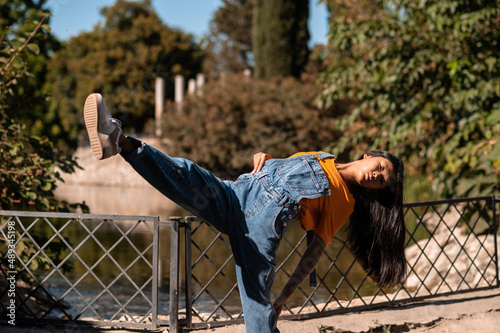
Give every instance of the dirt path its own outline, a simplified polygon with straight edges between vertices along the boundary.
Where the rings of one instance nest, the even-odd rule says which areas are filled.
[[[321,318],[299,321],[280,321],[278,327],[282,333],[325,333],[334,332],[338,333],[371,332],[451,332],[470,333],[468,332],[495,333],[500,332],[500,288],[490,290],[473,292],[431,299],[398,307],[338,315]],[[197,332],[234,333],[245,333],[243,324],[217,328],[193,331]]]

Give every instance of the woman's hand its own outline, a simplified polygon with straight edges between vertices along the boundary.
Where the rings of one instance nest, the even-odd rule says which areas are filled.
[[[254,170],[250,173],[253,174],[260,171],[263,167],[266,161],[273,158],[270,155],[260,152],[253,156],[254,166]]]

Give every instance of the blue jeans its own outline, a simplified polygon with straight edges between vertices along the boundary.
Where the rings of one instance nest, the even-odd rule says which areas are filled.
[[[156,149],[133,138],[128,137],[138,148],[129,155],[121,154],[141,176],[162,193],[177,204],[211,224],[223,233],[228,234],[234,256],[240,296],[244,314],[246,331],[250,333],[276,332],[276,315],[270,299],[271,289],[275,274],[276,254],[281,238],[292,221],[297,218],[300,207],[299,200],[304,197],[313,198],[330,194],[328,181],[315,157],[307,155],[289,159],[267,161],[264,168],[258,173],[241,175],[236,181],[224,181],[187,159],[169,157]]]

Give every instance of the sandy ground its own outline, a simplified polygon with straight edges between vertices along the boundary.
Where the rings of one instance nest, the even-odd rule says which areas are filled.
[[[333,315],[328,317],[296,321],[280,321],[278,327],[282,333],[335,333],[388,332],[430,332],[434,333],[445,332],[470,333],[468,332],[493,333],[500,333],[500,288],[440,297],[395,307],[337,315]],[[15,326],[8,325],[0,326],[1,333],[72,333],[95,332],[121,333],[146,332],[141,330],[105,329],[94,329],[86,327],[78,327],[73,324],[69,325],[26,327],[19,324]],[[207,329],[198,329],[190,332],[237,333],[245,333],[244,324]],[[153,332],[167,333],[169,329],[160,329]]]
[[[500,288],[491,290],[474,292],[437,298],[396,307],[363,312],[351,313],[301,321],[279,321],[278,327],[282,333],[288,333],[369,332],[449,332],[466,333],[470,332],[493,333],[500,333]],[[243,324],[218,328],[198,331],[199,332],[232,333],[245,333]]]

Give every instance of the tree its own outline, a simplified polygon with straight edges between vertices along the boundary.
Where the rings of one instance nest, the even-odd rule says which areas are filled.
[[[498,89],[499,71],[499,39],[500,23],[497,0],[456,1],[448,0],[399,1],[380,0],[374,2],[367,15],[348,16],[338,15],[331,21],[330,44],[350,61],[340,64],[335,62],[321,80],[324,86],[321,100],[324,105],[330,105],[340,100],[351,99],[358,105],[348,116],[340,119],[337,125],[344,133],[344,140],[334,145],[341,151],[355,147],[390,150],[405,157],[411,167],[429,175],[429,180],[433,180],[436,191],[446,197],[469,195],[492,194],[500,183],[500,93]],[[359,13],[367,13],[366,7],[358,6]]]
[[[218,77],[221,72],[233,74],[240,73],[244,70],[252,67],[252,39],[251,35],[252,27],[252,0],[223,0],[222,4],[215,13],[210,23],[210,34],[207,39],[206,56],[204,64],[204,72],[210,77]]]
[[[381,2],[368,0],[320,0],[318,1],[326,3],[327,10],[329,11],[330,15],[329,21],[331,22],[338,18],[344,17],[350,20],[355,19],[375,19],[377,14],[381,9]]]
[[[104,23],[95,27],[92,32],[84,33],[74,37],[70,41],[63,49],[55,54],[50,65],[50,80],[54,98],[53,108],[67,120],[66,127],[82,123],[81,110],[86,96],[93,92],[99,92],[105,95],[108,105],[123,122],[124,126],[132,126],[137,131],[142,131],[147,121],[154,117],[154,79],[160,75],[166,79],[166,97],[174,98],[174,77],[178,74],[193,78],[201,69],[202,53],[199,46],[194,42],[193,36],[164,25],[152,8],[150,0],[136,1],[118,0],[113,6],[103,8],[101,12],[105,19]]]
[[[83,212],[88,212],[88,207],[84,204],[70,204],[55,198],[56,181],[62,181],[61,172],[72,173],[78,165],[72,157],[67,155],[54,144],[54,132],[50,131],[51,126],[43,126],[37,129],[37,122],[42,123],[48,119],[45,115],[47,96],[41,88],[45,73],[47,59],[57,42],[50,34],[50,27],[44,23],[48,22],[48,12],[42,9],[44,1],[16,1],[1,1],[0,6],[2,29],[0,37],[0,210],[13,210],[68,211],[79,206]],[[28,283],[32,282],[32,276],[24,272],[20,262],[26,262],[34,252],[32,241],[38,241],[38,244],[46,244],[50,236],[38,233],[27,238],[16,232],[16,237],[19,241],[15,249],[21,261],[10,261],[12,254],[7,239],[0,238],[0,271],[6,270],[9,262],[9,269],[19,271],[19,278]],[[31,273],[41,272],[49,266],[49,262],[61,263],[62,249],[59,242],[55,241],[45,247],[45,251],[51,258],[36,258],[28,263]],[[65,263],[61,265],[62,272],[71,269],[71,263]],[[36,131],[50,135],[53,137],[35,135]],[[4,220],[1,227],[6,227]]]
[[[47,65],[52,54],[60,48],[60,42],[50,33],[50,11],[45,7],[46,0],[13,0],[0,2],[0,24],[6,45],[10,43],[17,48],[21,46],[31,33],[40,19],[45,17],[43,26],[36,35],[32,36],[28,46],[33,52],[23,52],[15,58],[13,66],[24,66],[29,68],[29,74],[17,78],[17,84],[10,86],[11,93],[10,98],[16,103],[8,103],[4,105],[4,111],[10,116],[23,123],[32,134],[47,136],[55,142],[62,142],[67,140],[66,133],[61,130],[60,121],[48,112],[48,99],[43,83],[46,79]]]
[[[309,4],[309,0],[254,0],[253,21],[253,38],[254,72],[256,77],[262,79],[272,78],[278,76],[292,76],[299,78],[308,61],[309,51],[307,44],[310,36],[308,30]]]
[[[19,93],[28,82],[23,79],[29,75],[26,53],[30,51],[36,55],[40,48],[35,42],[40,40],[36,33],[43,26],[45,31],[49,26],[42,25],[44,18],[40,21],[33,22],[36,27],[27,37],[24,33],[17,36],[15,30],[7,28],[0,39],[0,181],[2,185],[0,189],[0,209],[34,209],[46,211],[62,210],[66,211],[72,206],[65,202],[59,202],[55,197],[56,181],[62,180],[60,172],[72,173],[77,166],[76,161],[59,150],[49,138],[29,134],[23,121],[16,118],[16,113],[11,111],[24,100],[25,96]],[[39,34],[44,35],[43,31]]]

